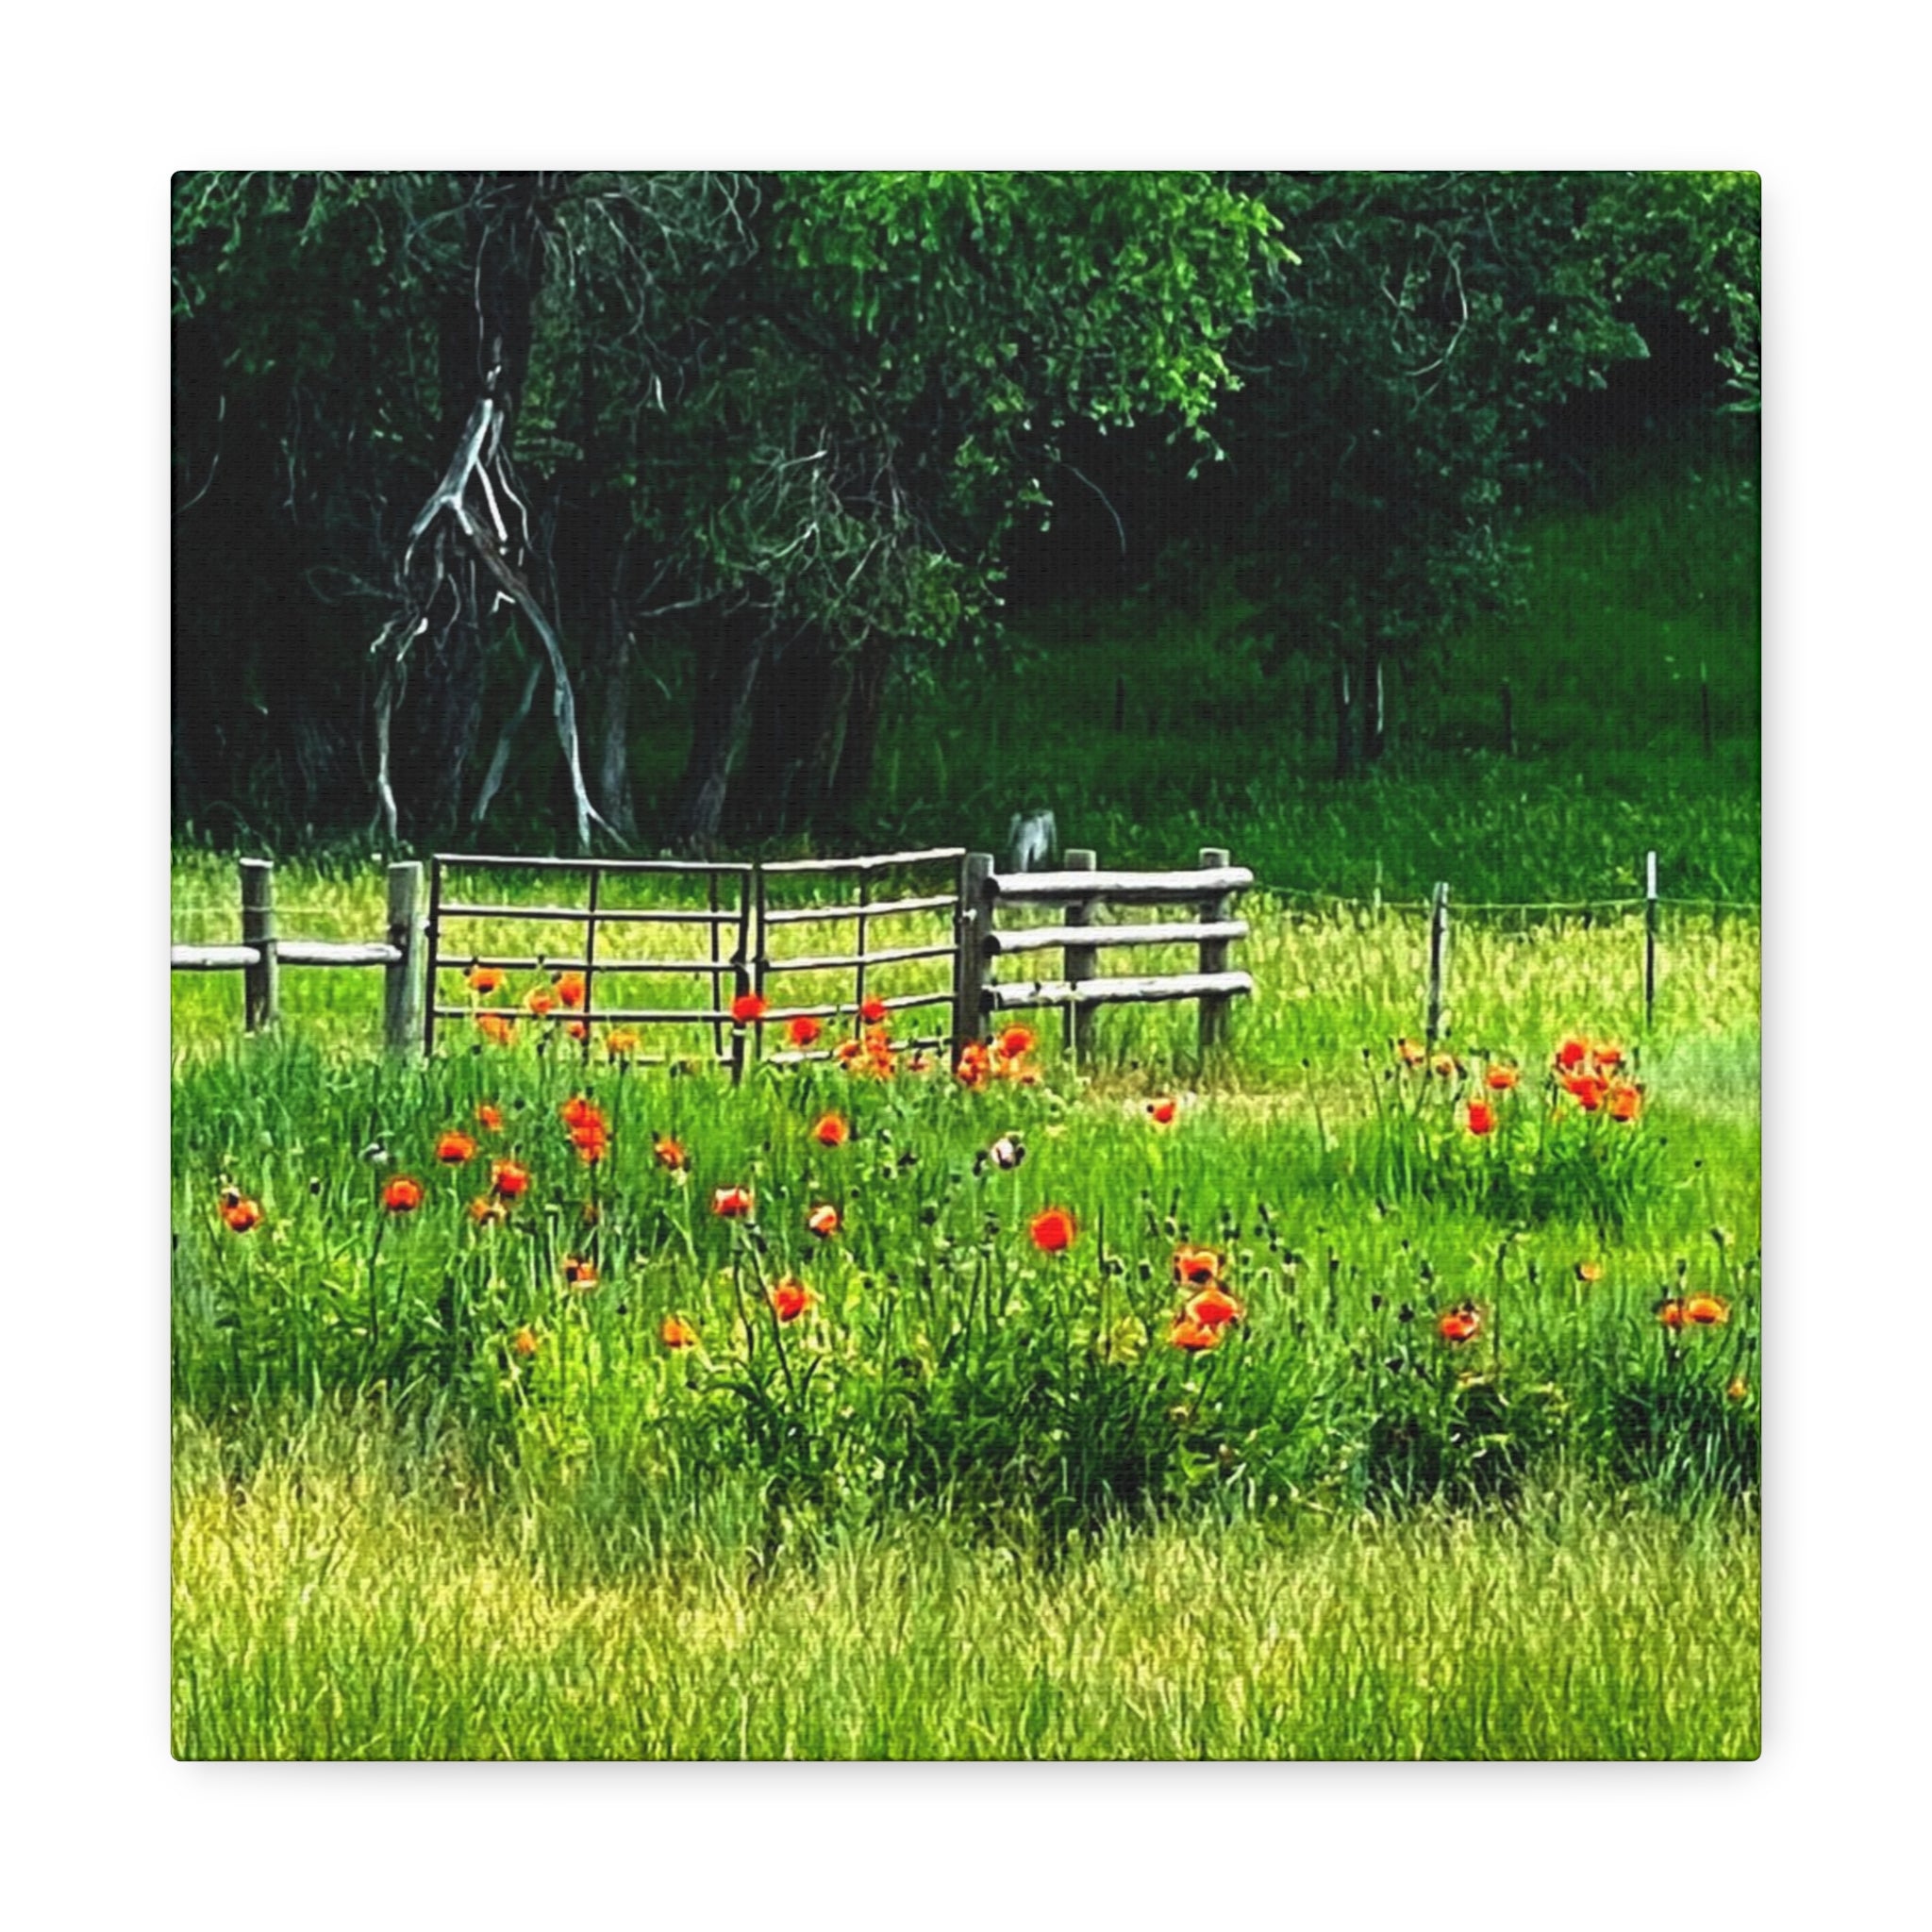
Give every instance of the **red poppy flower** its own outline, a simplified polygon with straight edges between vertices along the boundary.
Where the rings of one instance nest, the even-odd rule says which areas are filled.
[[[600,1118],[571,1129],[570,1138],[580,1158],[591,1165],[603,1160],[608,1147],[608,1131]]]
[[[435,1155],[440,1163],[450,1165],[461,1165],[474,1158],[477,1150],[476,1142],[470,1135],[458,1130],[449,1130],[441,1134],[436,1142]]]
[[[505,981],[505,974],[502,970],[491,967],[476,966],[466,976],[466,984],[478,995],[489,995],[500,990]]]
[[[1596,1074],[1572,1074],[1563,1077],[1562,1086],[1574,1098],[1585,1112],[1596,1112],[1602,1105],[1607,1090],[1607,1083]]]
[[[1174,1324],[1168,1339],[1171,1345],[1191,1353],[1207,1351],[1218,1347],[1221,1338],[1221,1329],[1184,1317]]]
[[[1607,1042],[1594,1045],[1591,1058],[1598,1072],[1609,1072],[1620,1066],[1624,1057],[1622,1048],[1615,1043]]]
[[[230,1189],[222,1197],[221,1211],[224,1222],[230,1230],[239,1234],[248,1232],[259,1224],[262,1218],[262,1212],[258,1203]]]
[[[1177,1101],[1171,1097],[1163,1097],[1148,1102],[1146,1108],[1147,1116],[1158,1125],[1165,1126],[1173,1124],[1177,1116]]]
[[[475,1117],[479,1124],[488,1131],[500,1131],[503,1124],[502,1114],[496,1107],[488,1103],[480,1103],[475,1109]]]
[[[399,1175],[389,1181],[382,1191],[382,1206],[391,1213],[405,1213],[413,1211],[421,1206],[424,1196],[422,1185],[411,1177]]]
[[[753,1211],[754,1202],[752,1192],[743,1187],[735,1186],[714,1190],[712,1201],[712,1212],[721,1218],[741,1219],[748,1217]]]
[[[1459,1345],[1473,1339],[1479,1333],[1481,1325],[1481,1312],[1472,1304],[1464,1303],[1457,1308],[1444,1313],[1439,1320],[1438,1331],[1443,1340],[1453,1344]]]
[[[673,1138],[661,1136],[654,1138],[653,1156],[659,1165],[674,1173],[688,1167],[688,1155],[682,1144]]]
[[[814,1207],[808,1215],[806,1224],[810,1232],[821,1239],[829,1239],[838,1233],[841,1224],[841,1218],[837,1208],[829,1203]]]
[[[825,1147],[834,1148],[843,1145],[850,1138],[850,1126],[839,1114],[827,1112],[810,1129],[812,1139]]]
[[[558,1004],[556,992],[549,986],[540,986],[531,989],[525,996],[524,1005],[534,1015],[541,1018],[552,1011]]]
[[[665,1317],[659,1327],[659,1340],[667,1349],[681,1350],[697,1345],[699,1338],[695,1329],[675,1316]]]
[[[1657,1310],[1658,1320],[1667,1328],[1674,1330],[1682,1328],[1687,1319],[1686,1302],[1682,1298],[1671,1297],[1660,1303]]]
[[[1210,1286],[1187,1303],[1186,1312],[1189,1319],[1211,1330],[1243,1319],[1245,1308],[1217,1284]]]
[[[519,1358],[527,1360],[535,1357],[539,1349],[539,1339],[536,1332],[526,1324],[519,1328],[511,1341],[511,1348]]]
[[[1573,1037],[1566,1040],[1559,1044],[1554,1056],[1555,1063],[1560,1070],[1571,1071],[1582,1065],[1589,1057],[1590,1049],[1587,1041]]]
[[[1035,1048],[1036,1037],[1032,1030],[1023,1025],[1013,1025],[1003,1030],[999,1037],[997,1050],[1003,1056],[1009,1058],[1022,1057]]]
[[[1689,1321],[1699,1325],[1715,1325],[1724,1324],[1728,1318],[1728,1306],[1721,1299],[1713,1295],[1702,1294],[1690,1297],[1684,1304],[1684,1314]]]
[[[1058,1208],[1049,1208],[1032,1219],[1029,1227],[1030,1237],[1036,1246],[1045,1253],[1060,1253],[1070,1247],[1075,1237],[1076,1229],[1074,1218],[1068,1210]]]
[[[823,1032],[822,1023],[815,1016],[800,1015],[790,1021],[787,1031],[789,1040],[793,1046],[801,1049],[810,1047],[819,1040]]]
[[[886,1022],[889,1010],[886,1002],[876,995],[871,995],[861,1002],[858,1009],[858,1017],[863,1024],[870,1025],[879,1025]]]
[[[731,1019],[740,1025],[758,1021],[768,1008],[769,1003],[762,994],[751,991],[740,994],[733,1000],[730,1009]]]
[[[515,1023],[503,1013],[484,1012],[476,1015],[476,1024],[486,1040],[492,1044],[506,1046],[512,1044],[515,1037]]]
[[[559,976],[556,982],[556,994],[566,1008],[577,1008],[583,1005],[586,995],[586,980],[581,973],[568,972]]]
[[[1477,1136],[1486,1136],[1493,1130],[1496,1124],[1495,1111],[1490,1104],[1481,1100],[1472,1100],[1467,1107],[1467,1126],[1471,1134]]]
[[[566,1256],[562,1261],[561,1270],[566,1285],[576,1291],[586,1292],[595,1288],[599,1279],[598,1271],[591,1260]]]
[[[492,1161],[491,1177],[492,1193],[507,1199],[517,1197],[526,1192],[529,1185],[529,1175],[526,1169],[513,1159]]]
[[[565,1023],[564,1031],[571,1040],[581,1042],[589,1040],[589,1025],[584,1020],[574,1019]]]
[[[1616,1082],[1610,1086],[1608,1091],[1607,1113],[1612,1120],[1626,1123],[1636,1120],[1641,1108],[1641,1090],[1628,1082]]]
[[[1221,1257],[1214,1250],[1183,1246],[1176,1250],[1174,1259],[1174,1270],[1176,1280],[1186,1286],[1200,1288],[1213,1284],[1219,1280],[1223,1265]]]
[[[958,1079],[971,1090],[976,1091],[985,1087],[991,1075],[991,1069],[990,1049],[980,1042],[970,1041],[961,1048],[957,1069]]]
[[[1517,1068],[1507,1065],[1492,1064],[1486,1069],[1485,1081],[1490,1089],[1499,1092],[1514,1090],[1519,1082],[1520,1074]]]
[[[809,1289],[793,1277],[788,1275],[771,1288],[768,1297],[780,1324],[789,1324],[811,1306],[814,1298]]]

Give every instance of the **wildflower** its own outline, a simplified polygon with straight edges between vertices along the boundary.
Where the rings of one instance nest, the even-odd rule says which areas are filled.
[[[567,1128],[574,1128],[591,1119],[600,1118],[599,1109],[585,1094],[575,1094],[558,1107],[559,1117]]]
[[[813,1305],[814,1298],[808,1288],[789,1274],[770,1289],[769,1299],[779,1322],[787,1324]]]
[[[1459,1345],[1474,1338],[1481,1329],[1481,1313],[1473,1303],[1464,1302],[1456,1308],[1444,1313],[1438,1322],[1438,1332],[1445,1341]]]
[[[957,1070],[958,1079],[972,1091],[979,1091],[985,1087],[991,1074],[991,1051],[982,1042],[969,1041],[961,1048]]]
[[[864,1042],[857,1038],[841,1041],[834,1050],[834,1057],[840,1064],[848,1068],[864,1053]]]
[[[1461,1063],[1452,1056],[1445,1054],[1435,1057],[1431,1064],[1431,1071],[1436,1076],[1445,1079],[1453,1079],[1460,1076],[1465,1071]]]
[[[1749,1384],[1740,1376],[1733,1378],[1726,1388],[1726,1397],[1735,1402],[1741,1402],[1747,1399],[1750,1393]]]
[[[1607,1042],[1594,1045],[1591,1057],[1597,1071],[1601,1073],[1610,1072],[1622,1064],[1624,1057],[1622,1048],[1615,1043]]]
[[[486,1195],[477,1197],[470,1203],[467,1210],[472,1220],[479,1225],[501,1224],[507,1217],[506,1208],[500,1200]]]
[[[1724,1324],[1728,1318],[1727,1303],[1713,1295],[1702,1294],[1690,1297],[1684,1304],[1684,1314],[1689,1321],[1700,1325],[1715,1325]]]
[[[1677,1330],[1683,1327],[1687,1319],[1687,1305],[1682,1297],[1670,1297],[1659,1303],[1657,1311],[1659,1322],[1669,1329]]]
[[[1029,1225],[1030,1238],[1038,1248],[1048,1254],[1064,1252],[1075,1239],[1076,1227],[1073,1217],[1069,1211],[1059,1208],[1049,1208],[1033,1218]]]
[[[1578,1281],[1587,1285],[1595,1283],[1602,1278],[1604,1272],[1601,1264],[1590,1261],[1579,1261],[1575,1266],[1575,1276]]]
[[[480,1103],[475,1109],[475,1120],[485,1130],[493,1132],[501,1130],[503,1124],[501,1110],[490,1103]]]
[[[997,1052],[1006,1058],[1018,1058],[1032,1051],[1036,1044],[1036,1037],[1032,1030],[1023,1025],[1013,1025],[1003,1030],[997,1043]]]
[[[581,1042],[589,1040],[589,1025],[584,1020],[573,1019],[565,1024],[564,1030],[571,1040]]]
[[[1024,1145],[1011,1135],[1004,1135],[994,1141],[989,1151],[989,1155],[993,1163],[1004,1171],[1017,1170],[1025,1158]]]
[[[842,1220],[837,1208],[827,1203],[812,1208],[808,1215],[806,1224],[809,1232],[823,1240],[828,1240],[839,1232]]]
[[[1471,1134],[1480,1137],[1489,1135],[1497,1124],[1493,1108],[1487,1102],[1479,1099],[1469,1102],[1467,1109],[1467,1126]]]
[[[1242,1304],[1231,1297],[1217,1284],[1212,1284],[1187,1303],[1186,1317],[1205,1327],[1214,1329],[1243,1319],[1245,1311]]]
[[[1512,1091],[1518,1086],[1520,1075],[1519,1071],[1514,1065],[1499,1064],[1491,1064],[1485,1072],[1485,1082],[1491,1091],[1499,1092]]]
[[[879,1025],[887,1021],[889,1011],[885,1000],[875,995],[867,997],[858,1007],[858,1013],[861,1022],[868,1025]]]
[[[762,994],[747,991],[734,998],[729,1011],[735,1024],[743,1024],[758,1021],[768,1008],[768,1002]]]
[[[626,1057],[635,1051],[639,1043],[638,1035],[629,1029],[615,1029],[608,1034],[606,1041],[607,1053],[613,1058]]]
[[[588,1293],[597,1286],[599,1277],[597,1269],[591,1261],[566,1255],[560,1266],[566,1285],[576,1291]]]
[[[828,1148],[835,1148],[845,1144],[850,1136],[850,1127],[843,1118],[833,1112],[826,1112],[811,1128],[811,1138],[820,1144]]]
[[[1172,1097],[1161,1097],[1147,1103],[1146,1111],[1149,1118],[1155,1124],[1161,1126],[1171,1125],[1176,1118],[1178,1109],[1176,1100]]]
[[[1570,1072],[1581,1066],[1589,1057],[1590,1049],[1587,1041],[1573,1037],[1563,1041],[1556,1050],[1554,1059],[1556,1066],[1561,1071]]]
[[[1425,1063],[1428,1057],[1426,1050],[1422,1044],[1407,1037],[1401,1037],[1394,1043],[1394,1051],[1397,1058],[1405,1067],[1416,1067]]]
[[[1184,1316],[1174,1324],[1168,1339],[1171,1345],[1191,1353],[1210,1350],[1218,1346],[1221,1339],[1220,1330]]]
[[[424,1193],[421,1184],[412,1178],[399,1175],[389,1181],[382,1191],[382,1207],[391,1213],[406,1213],[415,1211],[422,1204]]]
[[[525,1168],[511,1158],[492,1161],[491,1176],[491,1190],[494,1194],[505,1199],[514,1198],[527,1192],[530,1175]]]
[[[520,1358],[525,1360],[533,1358],[539,1351],[539,1338],[531,1326],[526,1324],[520,1327],[512,1339],[511,1347],[515,1355]]]
[[[600,1118],[571,1129],[570,1138],[580,1158],[588,1164],[596,1164],[604,1158],[608,1149],[608,1129]]]
[[[525,997],[524,1006],[535,1016],[541,1018],[548,1014],[557,1005],[557,995],[551,988],[546,986],[538,986],[530,990]]]
[[[1176,1280],[1185,1286],[1203,1288],[1219,1282],[1223,1266],[1222,1258],[1214,1250],[1183,1246],[1176,1250],[1174,1259],[1174,1270]]]
[[[475,994],[486,997],[499,991],[505,983],[505,974],[499,968],[479,966],[473,967],[464,981]]]
[[[1607,1090],[1607,1083],[1596,1074],[1572,1074],[1562,1077],[1563,1089],[1573,1096],[1585,1112],[1595,1112],[1601,1108]]]
[[[659,1326],[659,1340],[667,1349],[679,1350],[695,1346],[699,1339],[695,1329],[675,1316],[667,1316]]]
[[[448,1165],[460,1165],[474,1158],[477,1150],[476,1142],[471,1136],[458,1130],[449,1130],[441,1134],[436,1142],[435,1155],[439,1162]]]
[[[258,1203],[234,1190],[225,1190],[221,1199],[221,1211],[224,1222],[230,1230],[239,1234],[248,1232],[259,1224],[262,1218],[262,1212]]]
[[[787,1031],[789,1040],[792,1046],[802,1049],[811,1047],[820,1038],[824,1029],[818,1018],[808,1015],[800,1015],[790,1021]]]
[[[712,1199],[712,1212],[717,1216],[727,1219],[744,1219],[752,1213],[754,1203],[751,1191],[741,1186],[715,1189]]]
[[[1633,1084],[1625,1082],[1615,1082],[1608,1088],[1607,1114],[1614,1121],[1626,1123],[1636,1120],[1641,1108],[1641,1090]]]
[[[672,1172],[679,1172],[688,1168],[688,1155],[682,1144],[675,1139],[667,1136],[657,1136],[653,1142],[653,1156],[659,1165]]]
[[[476,1015],[476,1024],[486,1041],[494,1045],[508,1046],[513,1043],[515,1036],[515,1023],[504,1014],[493,1012],[483,1012]]]
[[[559,976],[556,982],[556,995],[566,1008],[578,1008],[584,1004],[587,990],[585,977],[581,973],[568,972]]]

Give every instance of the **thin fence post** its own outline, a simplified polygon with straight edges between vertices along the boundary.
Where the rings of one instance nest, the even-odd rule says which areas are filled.
[[[1657,855],[1654,850],[1646,854],[1644,915],[1643,998],[1646,1033],[1651,1028],[1654,1019],[1657,981],[1658,912]]]
[[[277,938],[275,910],[274,870],[271,860],[244,858],[240,861],[242,943],[258,950],[257,963],[244,967],[244,1026],[250,1033],[273,1027],[279,1018]]]
[[[439,956],[441,941],[441,912],[443,875],[441,857],[433,855],[429,874],[429,899],[422,961],[423,1008],[423,1047],[425,1059],[433,1057],[437,1020]]]
[[[1075,1001],[1067,1010],[1066,1040],[1078,1070],[1086,1071],[1091,1048],[1093,1009]],[[1073,984],[1098,976],[1097,948],[1068,946],[1063,953],[1065,976]],[[1063,869],[1074,872],[1090,872],[1097,869],[1097,854],[1093,849],[1074,848],[1064,853]],[[1066,915],[1070,924],[1079,925],[1091,924],[1097,915],[1099,901],[1090,898],[1068,903]]]
[[[384,1036],[387,1051],[405,1055],[416,1048],[421,1019],[416,1003],[423,986],[424,927],[422,913],[424,869],[419,861],[392,863],[388,872],[387,941],[399,956],[385,967]]]
[[[1199,1003],[1199,1044],[1204,1058],[1210,1049],[1224,1041],[1229,996],[1224,993],[1203,995]],[[1228,964],[1228,941],[1217,939],[1200,942],[1198,969],[1203,974],[1225,972]],[[1201,918],[1207,922],[1224,922],[1232,916],[1233,901],[1231,894],[1220,893],[1207,895],[1201,903]],[[1199,862],[1204,870],[1225,868],[1230,863],[1230,851],[1221,848],[1200,848]]]
[[[1441,1035],[1446,988],[1446,971],[1449,922],[1447,883],[1438,881],[1434,887],[1431,903],[1429,933],[1429,975],[1424,1043],[1432,1050]]]
[[[956,927],[955,991],[951,1059],[957,1065],[963,1045],[981,1039],[988,941],[992,925],[992,895],[989,882],[993,873],[993,856],[986,853],[967,853],[961,862]]]

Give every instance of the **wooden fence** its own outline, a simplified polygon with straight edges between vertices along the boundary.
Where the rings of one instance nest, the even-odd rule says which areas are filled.
[[[1224,1040],[1228,1008],[1234,996],[1254,992],[1252,977],[1228,966],[1229,945],[1248,935],[1247,922],[1233,915],[1235,899],[1254,883],[1248,869],[1231,865],[1225,849],[1203,848],[1198,871],[1102,872],[1092,850],[1070,850],[1062,871],[1000,874],[989,854],[967,855],[960,878],[960,934],[954,1028],[957,1039],[980,1038],[993,1015],[1017,1009],[1058,1007],[1066,1009],[1068,1044],[1080,1063],[1091,1056],[1093,1015],[1100,1005],[1192,999],[1199,1002],[1199,1038],[1204,1051]],[[1177,943],[1199,947],[1195,973],[1128,976],[1100,975],[1097,958],[1101,950]],[[1061,953],[1062,977],[1000,980],[993,976],[999,960],[1046,950]],[[1108,908],[1191,907],[1193,918],[1177,922],[1108,923],[1102,917]],[[1059,912],[1061,924],[1001,926],[998,916],[1008,907],[1048,908]]]

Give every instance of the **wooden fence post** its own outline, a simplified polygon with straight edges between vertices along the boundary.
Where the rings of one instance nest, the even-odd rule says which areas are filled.
[[[1647,853],[1645,881],[1643,984],[1644,1020],[1646,1033],[1653,1024],[1657,983],[1657,951],[1658,932],[1658,913],[1657,855],[1654,850]]]
[[[242,943],[258,951],[258,963],[244,967],[244,1027],[251,1033],[275,1026],[279,1017],[277,941],[275,908],[273,862],[267,860],[244,858],[240,861]]]
[[[1203,1056],[1225,1040],[1228,994],[1208,994],[1199,1001],[1199,1044]],[[1203,974],[1224,972],[1228,965],[1228,941],[1212,940],[1200,942],[1198,970]],[[1234,901],[1231,894],[1213,894],[1201,901],[1200,916],[1204,922],[1224,922],[1232,917]],[[1230,851],[1220,848],[1200,848],[1199,862],[1204,870],[1224,868],[1230,864]]]
[[[1447,882],[1436,882],[1432,895],[1429,932],[1429,977],[1424,1042],[1432,1051],[1441,1034],[1446,987],[1446,965],[1449,924]]]
[[[417,1048],[422,1018],[418,1004],[424,986],[424,923],[422,913],[424,869],[419,861],[393,863],[389,869],[387,941],[400,956],[385,967],[384,1034],[386,1048],[391,1053],[406,1054]]]
[[[988,883],[994,870],[991,854],[968,852],[961,862],[958,902],[956,913],[956,947],[952,1059],[956,1067],[963,1045],[982,1038],[988,938],[992,926],[992,896]]]
[[[1086,1072],[1091,1046],[1094,1008],[1075,1003],[1068,1008],[1065,1038],[1078,1070]],[[1065,976],[1073,984],[1098,976],[1098,949],[1069,946],[1063,952]],[[1069,924],[1091,925],[1097,916],[1100,901],[1091,898],[1069,902],[1066,912]],[[1073,848],[1064,853],[1063,869],[1072,872],[1091,872],[1097,868],[1097,854],[1093,849]]]

